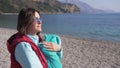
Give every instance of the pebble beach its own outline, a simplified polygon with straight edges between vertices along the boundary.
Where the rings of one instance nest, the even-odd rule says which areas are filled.
[[[62,41],[63,53],[63,57],[61,61],[63,65],[63,68],[120,68],[120,43],[118,42],[113,42],[101,40],[85,39],[75,38],[73,37],[60,35]],[[6,44],[6,40],[13,34],[17,32],[16,30],[12,29],[4,28],[0,28],[0,68],[10,68],[10,55],[7,49]]]

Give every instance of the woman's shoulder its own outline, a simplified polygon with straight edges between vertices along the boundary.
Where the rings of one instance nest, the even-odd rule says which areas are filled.
[[[23,50],[27,50],[25,51],[29,50],[32,50],[31,45],[27,42],[21,42],[17,44],[16,49]]]

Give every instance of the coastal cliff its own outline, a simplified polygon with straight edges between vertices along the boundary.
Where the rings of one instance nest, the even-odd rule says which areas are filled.
[[[41,13],[79,13],[80,12],[79,8],[75,5],[71,4],[62,3],[56,0],[0,0],[0,7],[3,7],[1,8],[0,9],[0,14],[9,13],[17,13],[21,10],[20,9],[28,7],[32,7],[39,10]]]

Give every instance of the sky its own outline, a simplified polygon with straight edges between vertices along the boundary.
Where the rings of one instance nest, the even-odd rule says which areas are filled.
[[[107,10],[113,10],[117,12],[120,12],[120,0],[78,0],[83,2],[86,3],[94,8],[102,9]]]

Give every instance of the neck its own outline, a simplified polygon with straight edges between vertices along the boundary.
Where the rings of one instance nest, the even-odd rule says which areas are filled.
[[[34,32],[27,32],[27,34],[35,36],[37,34]]]

